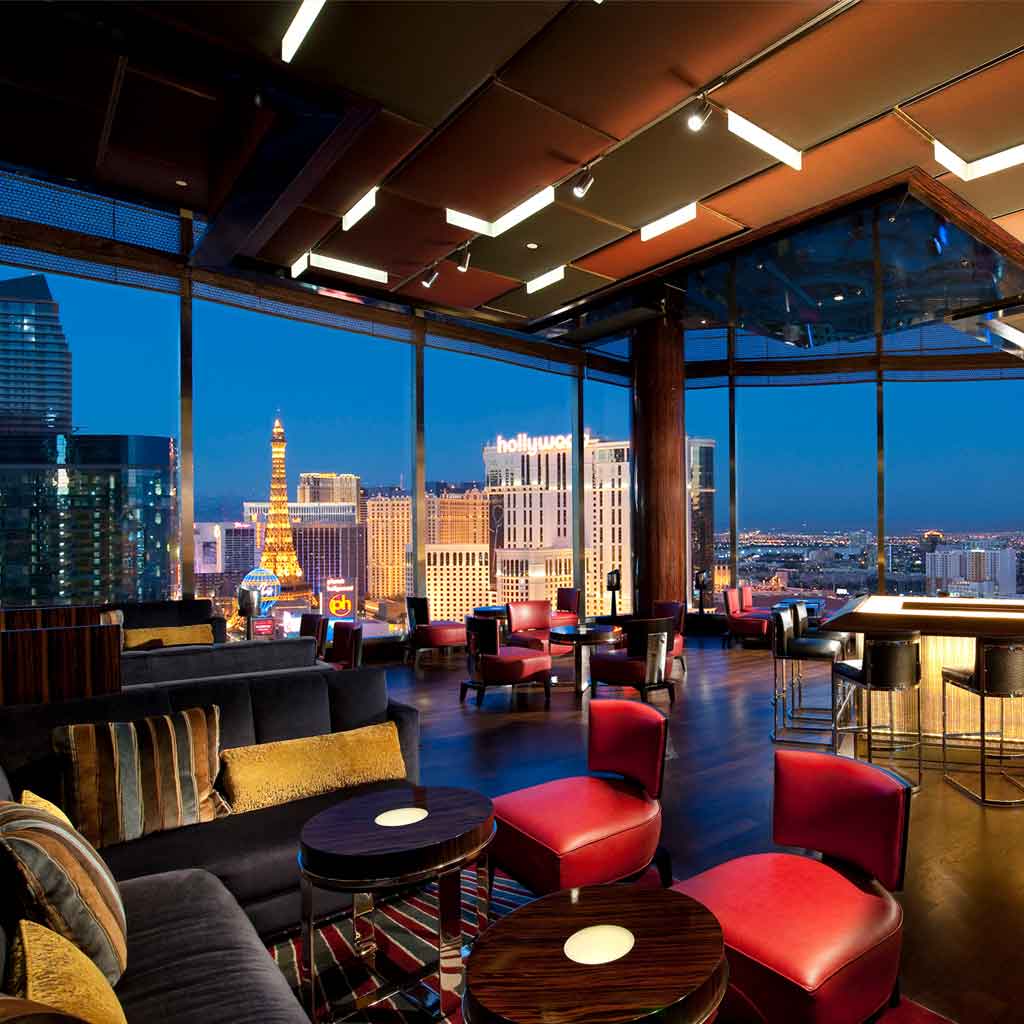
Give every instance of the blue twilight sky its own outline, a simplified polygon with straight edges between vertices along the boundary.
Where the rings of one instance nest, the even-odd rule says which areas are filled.
[[[410,456],[410,350],[405,345],[197,301],[194,308],[196,478],[198,515],[233,514],[238,501],[265,497],[269,484],[269,433],[278,410],[286,428],[291,489],[300,470],[357,472],[370,484],[407,482]],[[886,385],[887,507],[892,532],[925,528],[994,530],[1024,528],[1020,412],[1024,405],[1024,380]],[[872,384],[819,387],[745,388],[737,396],[738,465],[741,527],[874,528],[875,406]],[[73,354],[73,423],[83,432],[177,435],[177,304],[172,296],[47,274]],[[482,480],[481,446],[497,434],[570,432],[570,382],[562,377],[455,353],[428,350],[426,364],[427,479]],[[688,432],[717,440],[718,528],[726,528],[728,516],[728,421],[725,389],[688,391],[686,415]],[[585,394],[587,427],[606,438],[629,436],[628,391],[588,381]],[[0,280],[27,272],[0,266]]]

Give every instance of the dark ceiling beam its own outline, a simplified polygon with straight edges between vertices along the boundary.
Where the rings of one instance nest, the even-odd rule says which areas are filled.
[[[127,58],[122,55],[118,55],[116,62],[98,143],[95,164],[96,173],[99,172],[106,156],[114,120],[121,92],[127,65]]]

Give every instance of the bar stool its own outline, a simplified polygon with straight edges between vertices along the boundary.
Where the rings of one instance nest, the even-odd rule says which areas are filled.
[[[988,736],[985,719],[985,698],[990,697],[999,699],[999,754],[994,756],[1000,763],[1000,774],[1017,789],[1024,790],[1024,785],[1005,771],[1001,763],[1022,754],[1006,755],[1004,747],[1005,717],[1005,700],[1024,696],[1024,639],[1001,639],[979,638],[974,668],[943,667],[942,674],[943,693],[942,716],[943,727],[942,746],[943,778],[948,783],[982,805],[993,806],[1018,806],[1024,804],[1024,797],[1016,799],[995,799],[987,796]],[[979,766],[980,776],[980,792],[976,792],[947,773],[947,737],[967,735],[947,733],[947,685],[966,690],[979,698],[980,718]]]
[[[795,621],[792,607],[784,607],[772,613],[771,643],[773,658],[773,715],[772,740],[818,746],[827,745],[827,741],[804,739],[786,736],[785,732],[809,732],[822,734],[832,728],[834,718],[829,709],[822,709],[829,717],[816,721],[805,715],[796,714],[791,707],[787,712],[787,664],[790,669],[790,692],[794,694],[796,685],[796,672],[792,670],[802,661],[826,661],[833,664],[839,660],[842,648],[838,640],[807,636],[795,637]],[[780,688],[779,675],[780,662],[782,666],[782,679]],[[781,706],[781,727],[779,714]]]
[[[856,736],[865,732],[867,741],[867,760],[874,764],[874,714],[872,694],[880,691],[888,694],[888,722],[890,763],[894,752],[916,746],[917,752],[917,782],[913,786],[915,793],[920,787],[923,776],[923,747],[920,686],[921,678],[920,633],[865,637],[864,658],[836,661],[832,671],[834,717],[833,734],[833,752],[838,754],[841,733],[850,732],[855,734],[854,755],[856,759]],[[894,712],[894,696],[914,691],[916,706],[916,744],[897,745]],[[843,714],[852,710],[852,701],[857,688],[866,691],[866,723],[842,726]],[[889,768],[908,781],[913,782],[890,764]]]
[[[853,634],[847,632],[829,631],[810,626],[807,606],[804,601],[794,601],[791,606],[794,623],[793,635],[795,640],[812,639],[837,641],[840,647],[839,659],[847,659],[853,644]],[[801,661],[797,660],[794,665],[795,676],[791,693],[790,710],[791,719],[827,720],[823,723],[827,728],[831,726],[834,709],[831,705],[827,707],[805,705],[803,698],[803,685]]]

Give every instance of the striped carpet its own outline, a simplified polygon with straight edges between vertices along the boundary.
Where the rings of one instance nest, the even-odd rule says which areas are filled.
[[[430,885],[417,894],[379,906],[376,915],[378,948],[402,969],[411,970],[436,957],[435,934],[437,915],[436,885]],[[317,930],[315,941],[319,991],[318,1005],[322,1007],[326,998],[339,1015],[353,994],[366,995],[379,987],[380,979],[367,971],[355,953],[350,940],[352,924],[345,919]],[[380,1002],[352,1019],[352,1024],[425,1024],[432,1019],[401,997]],[[307,976],[302,938],[298,937],[271,947],[270,953],[304,1006],[306,1001],[304,992]],[[516,882],[499,872],[495,879],[492,906],[493,917],[500,917],[530,901],[532,894]],[[955,1024],[947,1019],[905,998],[899,1008],[888,1010],[878,1024]],[[476,935],[475,892],[475,872],[468,868],[462,875],[462,910],[464,936]],[[461,1011],[449,1019],[450,1024],[462,1024]]]

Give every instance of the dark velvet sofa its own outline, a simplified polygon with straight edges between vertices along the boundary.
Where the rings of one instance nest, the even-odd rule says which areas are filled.
[[[220,644],[227,642],[226,621],[222,616],[214,615],[211,599],[191,599],[120,603],[101,607],[99,611],[120,610],[124,615],[124,629],[132,629],[185,626],[211,624],[214,642]]]
[[[101,850],[121,886],[128,919],[128,970],[116,987],[129,1023],[148,1022],[226,1024],[303,1022],[306,1017],[267,953],[263,941],[300,924],[299,878],[296,857],[299,833],[307,818],[345,797],[372,787],[359,787],[149,836]],[[119,694],[48,705],[28,705],[0,708],[0,799],[15,799],[25,787],[49,799],[60,800],[59,764],[51,750],[51,729],[65,723],[133,720],[178,709],[216,704],[221,708],[222,749],[344,730],[390,720],[396,723],[409,781],[418,781],[419,718],[417,709],[388,700],[384,670],[371,668],[340,672],[320,666],[304,671],[135,686]],[[318,896],[317,911],[325,916],[347,910],[350,897],[326,892]],[[0,924],[9,929],[12,909],[0,896]]]

